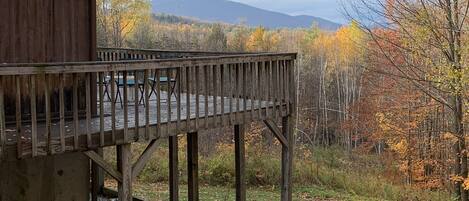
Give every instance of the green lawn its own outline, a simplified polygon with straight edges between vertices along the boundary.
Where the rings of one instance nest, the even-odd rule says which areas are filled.
[[[315,186],[310,187],[304,187],[296,188],[294,194],[294,200],[303,201],[378,201],[379,199],[370,198],[351,195],[345,192],[340,192]],[[164,201],[168,200],[168,188],[167,184],[145,184],[137,183],[133,185],[134,196],[149,201]],[[226,187],[200,186],[200,200],[215,201],[230,201],[235,200],[235,189]],[[280,191],[276,188],[269,188],[266,187],[262,188],[249,188],[247,191],[247,200],[254,201],[273,201],[280,200]],[[180,200],[187,200],[187,187],[184,185],[180,185]],[[108,181],[107,185],[112,188],[116,188],[115,182]]]

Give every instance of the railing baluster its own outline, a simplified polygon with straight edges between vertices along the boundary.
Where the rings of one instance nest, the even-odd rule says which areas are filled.
[[[150,87],[149,84],[150,84],[148,79],[149,79],[150,70],[148,68],[144,73],[144,81],[143,79],[144,86],[145,100],[144,98],[145,110],[145,139],[148,140],[150,139],[150,107],[149,102],[150,104],[150,98],[149,93],[150,95],[149,88]]]
[[[199,115],[200,117],[199,110],[199,102],[200,104],[199,95],[200,86],[199,88],[200,77],[199,79],[200,73],[200,66],[195,66],[195,95],[196,99],[195,110],[196,115],[195,122],[195,127],[197,131],[199,128]]]
[[[160,74],[160,70],[156,69],[155,70],[155,79],[154,77],[156,84],[156,94],[157,102],[156,100],[157,106],[156,112],[157,114],[157,133],[155,137],[157,136],[161,136],[161,109],[162,111],[161,103],[161,99]]]
[[[124,113],[124,132],[123,130],[124,134],[123,139],[124,143],[128,142],[128,77],[128,73],[127,71],[123,71],[123,91]]]
[[[44,83],[43,83],[45,94],[44,92],[45,99],[45,103],[46,127],[46,134],[45,132],[46,140],[46,151],[49,155],[50,154],[52,153],[51,138],[51,116],[50,97],[50,76],[49,74],[45,74],[44,77]]]
[[[139,71],[134,71],[134,119],[134,138],[136,139],[140,139],[139,130],[139,104],[140,100],[139,98],[140,86],[139,75]]]
[[[186,130],[189,131],[190,131],[191,123],[191,103],[191,94],[190,96],[191,90],[191,69],[192,67],[189,66],[185,68],[186,72],[186,110]]]
[[[181,75],[182,77],[181,67],[178,67],[177,70],[176,74],[177,94],[177,124],[178,132],[180,132],[181,122],[181,88],[181,80],[182,82]]]
[[[206,65],[203,66],[204,74],[204,96],[205,100],[204,101],[205,104],[204,109],[205,119],[204,117],[205,123],[205,127],[207,130],[209,126],[208,122],[209,112],[209,105],[208,103],[210,94],[209,91],[209,82],[210,78],[209,69],[213,69],[209,67],[211,67],[212,66]],[[216,118],[215,120],[216,115],[215,114],[213,115],[215,124],[216,126]],[[212,93],[213,97],[215,97],[214,93]],[[212,78],[213,80],[215,79],[213,78]]]
[[[235,79],[236,86],[235,90],[236,98],[236,107],[235,120],[236,122],[239,118],[240,112],[240,100],[241,94],[240,90],[242,90],[240,86],[241,82],[240,80],[241,78],[240,69],[242,69],[242,64],[238,63],[236,65],[235,77],[236,81]]]
[[[281,72],[282,92],[281,99],[282,99],[281,103],[284,109],[281,110],[283,110],[283,114],[281,115],[285,116],[287,110],[285,106],[286,94],[286,83],[285,79],[286,75],[285,66],[285,60],[282,60],[282,64],[281,62],[282,68]]]
[[[242,87],[243,93],[242,91],[243,103],[243,124],[247,123],[246,122],[246,115],[248,114],[247,107],[247,97],[248,99],[247,90],[247,70],[249,66],[249,63],[243,63],[242,66]]]
[[[22,126],[22,120],[21,101],[21,83],[20,76],[16,75],[18,76],[15,76],[16,86],[16,120],[17,148],[17,152],[18,158],[22,158],[23,153],[22,140],[23,135]]]
[[[213,72],[212,80],[213,78],[213,105],[214,109],[213,110],[214,122],[214,126],[217,127],[218,125],[218,118],[219,120],[217,113],[218,113],[217,109],[218,105],[217,101],[218,99],[218,77],[217,75],[218,71],[217,69],[222,66],[220,65],[213,65],[212,74]],[[220,121],[222,121],[222,114],[221,116],[220,114]],[[221,85],[223,84],[221,83],[220,83]],[[223,95],[220,96],[223,97]]]
[[[232,70],[235,66],[235,64],[228,64],[228,68],[229,72],[228,71],[229,77],[229,95],[228,93],[229,99],[229,125],[232,125],[233,123],[233,119],[232,115],[233,111],[233,104],[232,100],[234,95],[233,88],[233,78],[232,80],[233,75]]]
[[[114,145],[116,142],[116,103],[116,87],[115,72],[113,71],[110,72],[111,80],[111,84],[110,82],[111,88],[111,110],[112,128],[112,141]]]
[[[272,65],[272,73],[271,77],[272,81],[272,84],[270,88],[272,88],[272,95],[273,109],[273,114],[272,116],[276,121],[278,112],[277,103],[277,97],[278,91],[279,89],[277,85],[278,82],[277,71],[278,68],[277,63],[278,65],[277,61],[270,61]]]
[[[36,102],[36,75],[31,75],[30,78],[30,97],[31,117],[31,131],[32,155],[34,157],[38,155],[38,142],[37,121]]]
[[[261,69],[262,71],[262,66],[261,62],[256,62],[256,67],[257,81],[257,85],[256,96],[258,104],[258,120],[261,120],[262,118],[262,74]]]
[[[224,70],[226,66],[225,64],[221,64],[220,67],[220,85],[221,93],[220,91],[221,103],[221,113],[220,117],[221,121],[221,126],[226,126],[224,122],[226,121],[224,119],[225,115],[225,98],[226,96],[224,83],[225,81]],[[215,112],[213,113],[216,113],[216,109]]]
[[[87,143],[87,147],[92,147],[91,128],[91,73],[86,73],[85,83],[86,93],[85,91],[86,105],[86,127]]]
[[[59,83],[59,107],[60,113],[59,111],[60,121],[60,136],[61,152],[65,152],[66,151],[65,136],[65,107],[64,94],[64,90],[65,74],[61,73],[63,74],[59,74],[60,79]]]
[[[104,146],[104,123],[105,125],[104,118],[104,74],[103,72],[99,72],[99,107],[100,125],[100,146]]]
[[[254,116],[255,111],[254,104],[256,94],[255,93],[255,86],[256,88],[255,82],[256,78],[255,69],[255,62],[250,62],[249,64],[250,68],[250,72],[251,76],[250,81],[250,85],[249,85],[251,88],[250,94],[250,98],[251,120],[252,122],[255,118],[255,114]]]
[[[168,68],[167,70],[166,68],[167,84],[167,121],[167,127],[166,134],[170,134],[170,127],[172,119],[171,103],[172,101],[172,93],[171,80],[172,72],[170,68]]]
[[[5,117],[5,113],[4,94],[4,87],[5,85],[3,81],[4,80],[3,76],[0,76],[0,160],[2,160],[3,155],[5,152],[5,147],[7,139],[6,138],[6,134],[5,130],[6,128]]]
[[[73,117],[74,127],[73,125],[74,131],[73,129],[74,135],[74,146],[75,150],[77,150],[79,145],[78,143],[79,133],[79,127],[78,100],[78,77],[76,73],[75,73],[71,76],[73,76],[73,101],[72,99],[73,105]]]

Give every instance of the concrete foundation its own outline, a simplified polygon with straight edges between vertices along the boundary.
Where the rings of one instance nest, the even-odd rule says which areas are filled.
[[[0,162],[0,201],[89,201],[90,171],[89,159],[81,153],[71,153],[62,155],[43,157],[14,161],[10,161]]]

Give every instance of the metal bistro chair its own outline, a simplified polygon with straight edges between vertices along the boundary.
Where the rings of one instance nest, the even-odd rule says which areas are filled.
[[[151,88],[150,97],[154,94],[158,94],[158,93],[160,89],[156,89],[156,85],[159,80],[160,86],[167,86],[169,82],[170,89],[170,93],[168,97],[168,101],[173,94],[177,99],[177,93],[175,93],[175,89],[177,84],[177,80],[179,75],[180,74],[176,73],[175,77],[171,77],[171,75],[170,73],[165,76],[161,76],[158,78],[157,79],[156,72],[155,70],[152,77],[148,78],[148,82],[151,84]]]

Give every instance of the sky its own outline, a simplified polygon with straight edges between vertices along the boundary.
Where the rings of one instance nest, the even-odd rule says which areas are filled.
[[[284,13],[292,15],[299,15],[303,14],[308,15],[319,17],[336,22],[341,23],[347,23],[347,19],[343,15],[343,8],[342,3],[345,0],[230,0],[233,1],[238,2],[246,4],[260,8]]]

